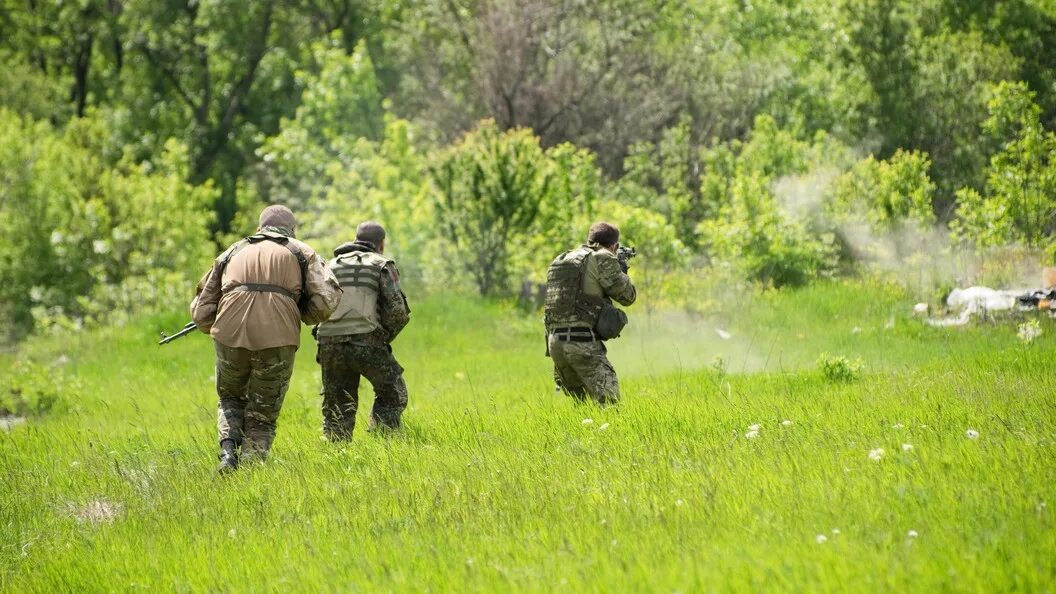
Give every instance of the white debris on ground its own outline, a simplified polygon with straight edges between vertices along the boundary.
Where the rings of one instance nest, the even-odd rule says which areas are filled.
[[[26,422],[26,418],[17,416],[0,416],[0,430],[8,431],[14,427]]]
[[[1018,296],[1024,294],[1026,290],[996,290],[988,287],[978,286],[974,286],[963,289],[954,289],[947,298],[946,303],[950,311],[957,310],[961,311],[958,315],[945,318],[930,318],[926,320],[927,324],[937,327],[959,326],[967,324],[974,316],[983,315],[992,312],[1013,310],[1016,306]],[[914,309],[918,314],[920,306],[925,304],[917,304]]]

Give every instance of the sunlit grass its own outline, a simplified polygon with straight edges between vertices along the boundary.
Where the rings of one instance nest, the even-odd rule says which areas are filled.
[[[624,402],[617,410],[575,405],[554,392],[537,320],[496,305],[438,297],[415,306],[414,319],[394,349],[406,369],[412,399],[403,433],[389,438],[358,431],[352,444],[336,447],[321,441],[314,345],[304,342],[270,462],[221,480],[215,477],[215,396],[212,389],[212,350],[205,336],[192,336],[161,349],[152,342],[157,329],[182,323],[176,315],[66,341],[46,340],[27,346],[26,354],[46,363],[65,353],[82,386],[58,410],[0,435],[0,583],[9,591],[184,590],[551,591],[824,591],[1049,590],[1056,581],[1056,462],[1056,385],[1052,372],[1052,326],[1029,348],[1018,341],[1014,324],[948,330],[924,327],[909,316],[910,303],[887,287],[862,300],[863,286],[824,285],[796,293],[769,295],[719,320],[668,314],[641,316],[610,352],[623,381]],[[829,383],[813,365],[821,351],[864,359],[864,376],[850,383]],[[729,375],[710,370],[715,354],[727,358]]]

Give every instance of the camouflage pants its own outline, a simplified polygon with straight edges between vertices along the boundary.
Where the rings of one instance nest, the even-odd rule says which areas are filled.
[[[297,346],[286,346],[254,351],[226,346],[214,340],[216,355],[216,387],[219,398],[218,431],[220,441],[230,440],[237,446],[241,446],[242,460],[265,459],[274,439],[278,418],[292,373]]]
[[[358,393],[361,376],[366,377],[373,387],[375,396],[371,417],[373,424],[388,428],[399,428],[401,415],[408,403],[408,391],[402,375],[403,369],[394,358],[389,345],[373,345],[349,342],[320,343],[317,359],[322,368],[322,409],[324,435],[331,441],[347,440],[351,438],[358,408]]]
[[[588,396],[600,404],[615,404],[620,400],[619,385],[615,370],[607,358],[605,344],[599,341],[591,342],[573,342],[559,341],[551,335],[548,339],[550,355],[554,363],[556,378],[560,387],[567,393],[579,400],[584,400]]]

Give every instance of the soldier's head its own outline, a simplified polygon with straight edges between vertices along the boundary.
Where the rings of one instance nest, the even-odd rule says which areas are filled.
[[[276,204],[272,204],[264,208],[260,214],[258,225],[258,231],[266,227],[272,227],[282,229],[289,232],[291,238],[295,234],[297,222],[293,212],[285,206]]]
[[[600,245],[614,252],[619,241],[620,233],[618,228],[610,223],[606,222],[597,222],[591,226],[588,235],[588,243]]]
[[[377,253],[383,253],[386,234],[384,227],[379,223],[375,221],[364,221],[358,225],[356,233],[356,241],[368,243],[375,247]]]

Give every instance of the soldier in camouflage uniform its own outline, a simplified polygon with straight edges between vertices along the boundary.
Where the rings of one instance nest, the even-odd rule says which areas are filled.
[[[334,252],[335,258],[328,262],[344,290],[341,302],[330,318],[318,326],[317,337],[319,342],[318,361],[322,367],[323,425],[324,434],[331,442],[351,439],[358,407],[358,387],[362,375],[373,385],[375,396],[371,417],[372,425],[390,429],[398,428],[408,401],[407,388],[402,375],[403,369],[394,358],[390,344],[409,321],[410,310],[406,298],[401,289],[399,273],[393,260],[384,257],[385,231],[381,225],[371,220],[358,225],[355,241],[341,245]]]
[[[315,324],[328,318],[340,299],[341,289],[322,259],[308,245],[294,239],[296,221],[292,212],[284,206],[271,205],[261,213],[257,233],[238,242],[219,256],[198,285],[198,293],[191,307],[192,317],[198,328],[213,337],[216,354],[216,389],[219,397],[218,422],[221,473],[234,471],[241,461],[264,460],[274,440],[277,421],[290,380],[300,337],[300,323]]]
[[[606,355],[607,349],[595,329],[601,307],[614,300],[623,305],[630,305],[636,300],[636,290],[628,275],[626,262],[617,258],[616,253],[619,243],[619,230],[609,223],[599,222],[590,227],[587,244],[558,256],[548,270],[547,295],[545,315],[549,354],[553,360],[558,385],[567,393],[579,400],[590,398],[602,405],[618,403],[620,396],[618,380],[614,369]]]

